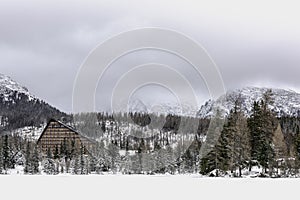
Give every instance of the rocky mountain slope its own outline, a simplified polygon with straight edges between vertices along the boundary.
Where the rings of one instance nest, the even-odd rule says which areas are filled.
[[[183,103],[181,104],[173,102],[161,102],[150,105],[151,104],[144,103],[138,99],[134,99],[128,102],[130,103],[126,106],[123,106],[123,108],[127,108],[128,109],[123,111],[125,112],[127,111],[134,112],[147,113],[151,113],[159,115],[161,114],[166,115],[170,114],[174,115],[187,116],[195,116],[197,112],[197,108],[192,106],[187,103]]]
[[[51,118],[68,118],[70,117],[66,114],[51,106],[45,102],[39,99],[30,93],[27,88],[23,86],[16,82],[6,75],[0,74],[0,130],[5,131],[11,130],[27,126],[39,126],[47,121]]]
[[[234,107],[234,99],[241,95],[242,101],[242,107],[248,117],[251,113],[252,106],[254,101],[259,101],[262,97],[265,92],[269,89],[271,89],[273,93],[274,103],[270,108],[275,112],[276,112],[278,116],[283,116],[287,115],[292,116],[300,116],[300,94],[294,91],[281,89],[268,88],[248,87],[232,91],[228,91],[226,95],[217,100],[218,103],[220,103],[222,109],[228,114],[230,110]],[[216,101],[209,100],[202,106],[198,113],[198,117],[205,118],[210,117],[213,113],[213,108],[216,104]]]

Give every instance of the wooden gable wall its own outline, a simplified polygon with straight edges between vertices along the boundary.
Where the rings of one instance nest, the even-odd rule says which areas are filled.
[[[86,148],[90,148],[93,144],[93,142],[86,138],[82,136],[78,133],[69,127],[56,120],[51,120],[46,127],[39,139],[37,143],[40,148],[45,152],[49,149],[53,152],[54,152],[57,146],[60,149],[64,141],[70,146],[73,142],[77,148],[81,148],[79,147],[83,146]]]

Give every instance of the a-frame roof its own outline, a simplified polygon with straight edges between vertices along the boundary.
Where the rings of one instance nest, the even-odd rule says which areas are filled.
[[[81,138],[87,140],[92,143],[96,143],[97,142],[89,138],[84,136],[81,134],[76,130],[72,127],[65,124],[58,120],[52,119],[50,119],[43,131],[37,142],[37,144],[38,144],[45,133],[49,126],[52,122],[56,122],[58,123],[65,128],[73,132]]]

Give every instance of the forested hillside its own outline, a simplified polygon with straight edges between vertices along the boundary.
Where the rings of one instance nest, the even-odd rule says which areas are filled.
[[[11,79],[10,77],[0,74],[0,130],[5,131],[9,131],[27,126],[39,126],[47,122],[51,118],[64,119],[70,122],[71,117],[64,113],[53,107],[29,93],[27,89]]]

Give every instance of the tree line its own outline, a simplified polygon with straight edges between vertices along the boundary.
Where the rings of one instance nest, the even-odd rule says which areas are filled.
[[[210,140],[208,133],[210,119],[203,119],[171,115],[167,116],[141,113],[119,113],[112,115],[105,113],[83,113],[73,116],[75,120],[72,125],[89,137],[97,140],[96,146],[89,150],[82,146],[76,149],[66,138],[62,144],[53,151],[41,152],[35,142],[27,140],[18,135],[3,135],[0,139],[0,172],[5,173],[17,166],[22,166],[25,174],[58,174],[62,173],[83,174],[121,173],[126,174],[145,174],[168,173],[173,174],[200,173],[206,176],[232,176],[239,177],[249,174],[258,168],[262,169],[259,176],[282,177],[295,176],[299,174],[300,162],[300,121],[298,117],[283,116],[279,118],[271,109],[273,104],[272,91],[267,91],[261,100],[254,102],[252,106],[252,112],[250,116],[245,115],[242,106],[243,99],[237,97],[234,101],[234,107],[227,116],[217,141]],[[204,144],[212,147],[205,155],[200,153]]]

